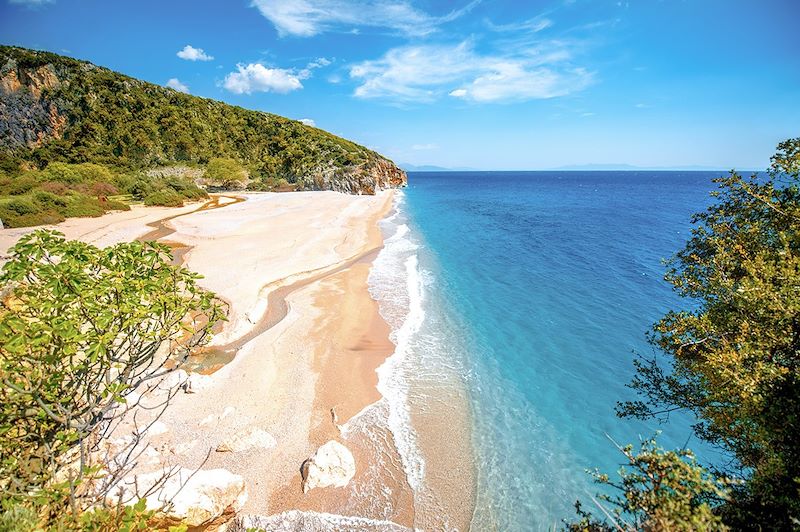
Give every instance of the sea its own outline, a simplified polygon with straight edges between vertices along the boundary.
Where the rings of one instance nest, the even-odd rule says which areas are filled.
[[[430,480],[445,473],[471,483],[472,512],[468,519],[472,530],[534,531],[560,529],[563,519],[575,518],[574,502],[581,499],[586,509],[599,512],[591,498],[602,490],[587,472],[596,468],[613,476],[625,460],[617,447],[657,435],[660,445],[668,449],[691,447],[706,464],[723,458],[692,436],[690,415],[675,413],[665,422],[625,420],[615,416],[615,403],[638,397],[627,385],[634,375],[634,357],[659,355],[646,341],[646,332],[669,309],[691,308],[696,302],[681,300],[664,279],[664,260],[679,250],[690,236],[692,214],[707,208],[718,172],[652,172],[639,171],[543,172],[410,172],[407,188],[398,193],[393,213],[384,220],[385,246],[374,263],[369,286],[391,328],[397,351],[379,371],[379,389],[390,405],[389,422],[410,486],[415,490],[419,516],[447,513],[447,503],[432,490]],[[470,458],[461,471],[436,472],[420,443],[426,430],[420,412],[449,405],[448,393],[458,388],[464,398]],[[444,453],[464,451],[446,447],[453,444],[440,426],[436,429]],[[419,528],[456,528],[451,522],[427,520]]]

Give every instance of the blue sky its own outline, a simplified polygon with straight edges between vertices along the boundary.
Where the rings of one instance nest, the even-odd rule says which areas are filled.
[[[555,168],[564,165],[623,163],[642,166],[702,165],[723,168],[764,168],[778,141],[800,133],[800,0],[602,0],[516,1],[484,0],[441,2],[418,0],[236,0],[218,1],[0,0],[0,42],[68,54],[155,83],[245,107],[312,121],[322,128],[375,149],[399,162],[498,170]]]

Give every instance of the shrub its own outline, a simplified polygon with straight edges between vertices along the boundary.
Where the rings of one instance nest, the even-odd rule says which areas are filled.
[[[119,194],[119,190],[113,184],[106,182],[96,182],[91,184],[89,188],[91,195],[97,197],[106,196],[110,196]]]
[[[66,197],[42,190],[38,190],[32,193],[33,200],[44,209],[53,209],[60,210],[68,206],[68,201]]]
[[[17,217],[14,225],[9,224],[10,227],[29,227],[43,225],[55,224],[64,221],[65,219],[64,215],[56,211],[51,210],[32,214],[28,214]]]
[[[0,530],[82,530],[99,531],[152,529],[146,521],[152,516],[143,500],[125,508],[106,506],[107,497],[114,491],[115,479],[130,469],[141,432],[119,454],[102,452],[102,439],[143,406],[130,398],[131,389],[150,394],[159,384],[155,378],[169,371],[164,364],[167,359],[180,363],[193,350],[206,344],[216,322],[224,317],[224,307],[213,294],[196,285],[197,275],[185,268],[170,265],[169,247],[152,242],[124,242],[103,249],[78,241],[68,241],[59,232],[38,230],[18,240],[0,274],[2,292],[12,295],[0,301],[0,360],[3,366],[0,387]],[[179,388],[175,385],[159,408],[161,413]],[[70,463],[76,454],[81,455],[81,468],[70,468]]]
[[[664,451],[652,438],[642,442],[638,452],[631,445],[619,448],[627,462],[619,471],[620,481],[616,482],[610,479],[608,475],[597,471],[592,474],[596,482],[613,488],[614,494],[599,494],[596,501],[604,516],[599,519],[581,507],[580,501],[575,504],[579,518],[578,522],[565,522],[567,532],[578,532],[694,531],[724,531],[728,529],[714,512],[714,506],[728,499],[732,480],[710,473],[698,464],[693,453],[688,450]]]
[[[208,193],[203,189],[193,184],[190,186],[179,192],[188,199],[194,200],[206,198],[208,197]]]
[[[107,167],[97,164],[89,163],[73,164],[58,162],[52,162],[41,172],[40,179],[48,181],[55,181],[68,184],[88,183],[97,182],[109,182],[113,180],[114,175]]]
[[[7,178],[3,179],[0,183],[0,192],[4,195],[22,195],[27,193],[33,189],[37,184],[36,180],[29,176],[19,176],[21,177]]]
[[[13,203],[9,209],[9,202],[0,205],[0,219],[5,227],[13,228],[18,227],[25,227],[57,223],[64,220],[64,216],[56,210],[43,210],[31,203],[26,199],[22,201],[18,200],[11,200],[17,203]],[[25,205],[25,209],[16,209],[13,207],[19,207],[21,203]],[[35,210],[27,209],[31,205]]]
[[[128,211],[130,210],[130,206],[123,202],[115,200],[101,199],[100,202],[105,210],[109,210]]]
[[[24,198],[16,198],[8,200],[0,206],[0,207],[7,211],[16,215],[35,214],[41,210],[32,202],[30,198],[26,197]]]
[[[127,183],[126,191],[137,199],[142,200],[151,194],[159,190],[154,185],[153,181],[141,176],[140,176]]]
[[[41,183],[38,188],[41,190],[52,193],[58,195],[66,195],[69,190],[67,186],[62,183],[57,182],[53,181],[46,181],[48,182]]]
[[[214,158],[209,161],[204,177],[213,185],[226,189],[242,189],[247,180],[247,172],[238,161],[230,158]]]
[[[150,194],[144,198],[145,205],[152,206],[158,206],[179,207],[183,206],[184,198],[181,194],[171,189],[164,189]]]
[[[105,211],[102,204],[96,199],[81,195],[72,196],[67,206],[63,212],[64,216],[69,217],[97,217],[102,215]]]

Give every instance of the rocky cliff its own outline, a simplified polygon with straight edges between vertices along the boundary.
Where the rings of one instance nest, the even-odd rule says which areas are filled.
[[[203,164],[213,157],[228,157],[241,161],[255,178],[285,179],[300,189],[372,194],[381,189],[405,186],[407,175],[389,160],[366,148],[326,132],[280,116],[233,106],[217,101],[189,95],[129,77],[89,63],[50,53],[0,45],[0,162],[7,168],[14,165],[42,167],[53,161],[76,162],[94,162],[141,170],[179,164]]]

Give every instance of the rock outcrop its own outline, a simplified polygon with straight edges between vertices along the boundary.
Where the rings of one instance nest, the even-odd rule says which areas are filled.
[[[203,470],[193,471],[183,467],[173,471],[146,473],[124,479],[120,484],[120,490],[112,494],[107,503],[113,506],[119,499],[125,503],[147,497],[147,509],[157,511],[157,518],[167,524],[184,524],[191,528],[219,525],[231,519],[243,508],[248,496],[243,478],[224,469]],[[170,475],[164,480],[165,473]]]
[[[340,168],[333,167],[317,169],[301,180],[305,188],[315,190],[332,190],[352,194],[374,194],[381,190],[404,187],[407,183],[407,174],[389,161],[382,159],[376,159],[361,166]]]
[[[355,475],[355,462],[352,454],[344,445],[332,440],[321,446],[312,457],[304,462],[301,469],[303,481],[303,489],[304,493],[318,487],[345,487]]]
[[[19,66],[16,61],[10,60],[4,64],[0,63],[0,138],[7,149],[33,149],[52,139],[61,139],[67,124],[67,119],[62,110],[48,93],[61,85],[54,68],[50,65],[31,67]]]

